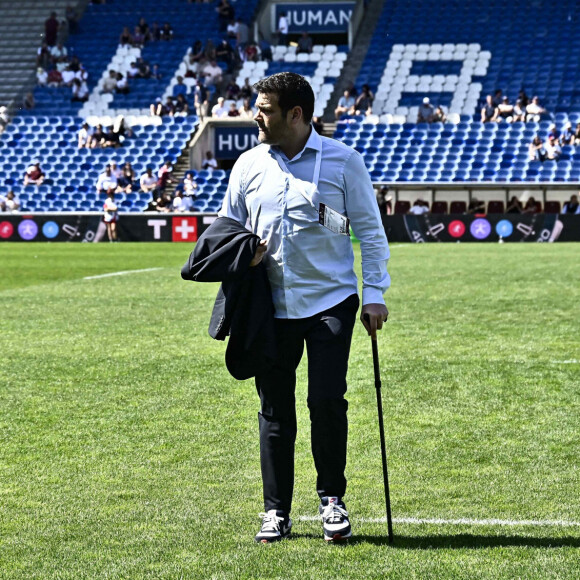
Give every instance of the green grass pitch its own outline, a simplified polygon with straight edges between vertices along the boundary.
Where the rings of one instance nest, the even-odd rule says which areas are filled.
[[[208,338],[207,325],[217,286],[181,281],[179,271],[192,247],[180,244],[2,244],[0,250],[0,579],[356,578],[444,579],[505,578],[572,579],[580,577],[580,315],[580,251],[575,244],[471,244],[393,245],[391,255],[392,288],[387,295],[391,316],[379,339],[395,544],[387,544],[378,431],[370,341],[357,322],[349,372],[350,425],[347,505],[352,516],[354,538],[344,546],[325,545],[316,519],[317,504],[304,385],[306,360],[299,368],[298,430],[293,539],[264,547],[253,542],[262,509],[257,430],[258,401],[252,381],[235,382],[223,365],[225,345]],[[146,272],[94,279],[84,277],[120,271],[157,268]]]

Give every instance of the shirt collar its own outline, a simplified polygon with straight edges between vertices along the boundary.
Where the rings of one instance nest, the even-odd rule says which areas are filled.
[[[320,136],[315,130],[311,124],[311,131],[306,143],[303,149],[294,157],[288,161],[292,162],[296,161],[301,158],[307,148],[318,152],[322,152],[322,141]],[[271,151],[273,148],[281,155],[286,159],[287,159],[286,155],[277,147],[270,146]]]

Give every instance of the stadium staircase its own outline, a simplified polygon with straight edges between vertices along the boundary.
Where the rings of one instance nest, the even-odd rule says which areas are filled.
[[[363,62],[368,51],[378,22],[380,18],[385,0],[370,0],[367,4],[361,24],[352,48],[345,63],[341,76],[336,84],[336,88],[324,111],[324,120],[328,122],[334,122],[335,118],[334,112],[340,98],[351,82],[354,82],[358,75]]]
[[[14,111],[20,104],[25,92],[32,90],[36,81],[35,68],[37,52],[44,34],[44,23],[53,11],[57,13],[57,17],[60,21],[64,20],[66,5],[74,6],[79,14],[85,1],[77,2],[66,0],[18,0],[13,2],[4,1],[0,7],[0,104],[8,106],[10,111]]]

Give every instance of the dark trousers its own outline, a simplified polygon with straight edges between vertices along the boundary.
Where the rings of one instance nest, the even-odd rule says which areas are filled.
[[[328,310],[304,319],[275,319],[278,356],[275,366],[267,372],[256,377],[256,385],[261,402],[261,410],[259,414],[260,452],[265,510],[276,509],[290,514],[294,482],[294,451],[297,428],[295,401],[296,371],[306,346],[308,357],[308,405],[311,423],[311,444],[317,475],[317,491],[320,496],[343,496],[346,489],[345,471],[347,444],[347,402],[344,398],[347,389],[346,378],[352,333],[359,301],[356,294]]]

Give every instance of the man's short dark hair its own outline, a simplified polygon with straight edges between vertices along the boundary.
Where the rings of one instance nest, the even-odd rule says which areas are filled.
[[[314,110],[314,94],[311,86],[306,79],[297,73],[287,72],[280,72],[265,78],[253,85],[253,87],[257,92],[267,94],[276,94],[278,97],[278,103],[284,116],[295,106],[301,106],[304,121],[307,125],[311,122]]]

